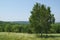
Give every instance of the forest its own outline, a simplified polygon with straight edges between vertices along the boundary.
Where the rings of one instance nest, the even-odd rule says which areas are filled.
[[[25,33],[34,33],[32,31],[34,30],[31,30],[28,23],[24,24],[24,22],[19,23],[15,22],[6,22],[0,21],[0,32],[15,32],[22,33],[20,32]],[[50,27],[49,33],[60,33],[60,23],[54,23],[56,24],[51,24],[51,29]],[[40,31],[39,30],[39,32],[40,32]]]

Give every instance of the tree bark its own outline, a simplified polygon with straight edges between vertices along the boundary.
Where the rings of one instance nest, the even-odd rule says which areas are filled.
[[[43,36],[41,31],[41,33],[41,39]]]

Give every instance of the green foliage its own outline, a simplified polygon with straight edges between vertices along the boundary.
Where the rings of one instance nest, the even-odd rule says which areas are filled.
[[[30,29],[28,24],[22,24],[16,23],[4,22],[0,22],[0,32],[16,32],[27,33],[31,33],[31,29]]]
[[[5,27],[5,31],[7,32],[11,32],[12,30],[11,29],[11,25],[9,24],[8,23]]]
[[[54,33],[60,33],[60,24],[52,24],[51,27],[51,32]]]
[[[50,9],[50,7],[46,7],[46,6],[42,4],[42,6],[40,3],[36,3],[33,8],[31,12],[31,15],[29,19],[31,28],[37,33],[45,32],[46,33],[50,30],[51,26],[52,23],[55,22],[54,19],[55,21],[54,16],[52,16]]]
[[[34,33],[36,32],[32,29],[34,28],[29,27],[31,26],[27,24],[19,24],[11,23],[1,22],[0,25],[0,32],[15,32],[28,33]],[[51,24],[51,29],[50,27],[49,33],[60,33],[60,23],[54,23],[56,24]],[[41,32],[41,29],[37,27],[36,30],[37,32]],[[45,32],[44,31],[46,30],[43,30],[44,34]],[[37,30],[38,29],[40,30]]]

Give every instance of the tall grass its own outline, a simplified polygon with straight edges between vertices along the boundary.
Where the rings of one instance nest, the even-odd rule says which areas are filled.
[[[5,32],[0,32],[0,40],[60,40],[60,37],[55,37],[43,38],[37,37],[36,34],[32,34],[22,33],[17,33]],[[60,36],[60,34],[47,34],[50,36],[51,35]]]

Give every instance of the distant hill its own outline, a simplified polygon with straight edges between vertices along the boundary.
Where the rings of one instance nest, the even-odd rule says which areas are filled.
[[[55,24],[60,24],[60,22],[56,22]]]
[[[15,24],[13,23],[22,24],[29,24],[29,22],[27,21],[7,21],[9,22],[5,21],[0,21],[0,24],[5,23],[11,23]]]
[[[13,23],[24,24],[29,24],[29,22],[27,21],[13,21]]]
[[[12,23],[23,24],[29,24],[29,21],[0,21],[1,25],[3,23]],[[55,22],[55,24],[60,24],[60,22]]]

